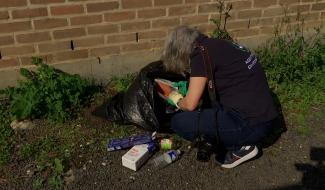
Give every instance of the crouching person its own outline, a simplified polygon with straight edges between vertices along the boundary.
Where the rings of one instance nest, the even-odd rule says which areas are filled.
[[[162,60],[167,71],[179,74],[189,75],[189,82],[187,94],[184,97],[175,91],[169,95],[169,102],[172,102],[184,112],[177,113],[172,119],[171,124],[172,129],[180,136],[190,141],[196,139],[199,135],[203,137],[207,143],[211,145],[218,138],[227,149],[227,153],[223,159],[219,161],[221,167],[228,168],[232,168],[246,161],[255,157],[258,153],[258,149],[256,145],[271,132],[272,126],[270,121],[277,117],[277,113],[272,99],[264,72],[255,55],[246,48],[230,41],[210,38],[202,34],[195,29],[185,26],[181,26],[174,29],[170,34],[166,40],[162,56]],[[202,108],[199,113],[197,109],[207,86],[208,77],[205,60],[207,56],[210,61],[212,74],[215,88],[215,92],[218,96],[217,100],[223,109],[231,111],[233,117],[225,118],[216,118],[216,108]],[[206,57],[202,53],[202,46],[206,50]],[[219,122],[216,120],[222,120],[223,122]]]

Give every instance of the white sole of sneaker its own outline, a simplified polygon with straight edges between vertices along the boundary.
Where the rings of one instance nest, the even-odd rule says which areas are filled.
[[[248,154],[238,160],[231,164],[225,164],[227,165],[221,164],[221,167],[226,168],[228,169],[233,168],[239,165],[244,162],[249,160],[255,157],[258,153],[258,148],[255,146],[253,151],[252,151]]]

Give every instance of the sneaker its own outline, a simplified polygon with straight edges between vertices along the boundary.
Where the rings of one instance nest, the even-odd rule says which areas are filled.
[[[239,165],[244,162],[253,158],[258,154],[258,148],[255,146],[242,146],[241,149],[233,151],[228,151],[222,163],[220,163],[221,167],[226,168],[233,168]]]

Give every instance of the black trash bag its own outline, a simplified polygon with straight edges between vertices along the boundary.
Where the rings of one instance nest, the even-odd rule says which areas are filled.
[[[126,92],[119,93],[105,103],[94,111],[93,114],[97,116],[106,118],[110,121],[119,122],[125,124],[132,124],[149,131],[163,131],[168,130],[170,119],[175,113],[166,113],[167,105],[163,99],[159,97],[155,89],[154,78],[162,78],[173,81],[186,80],[183,76],[170,73],[164,72],[163,65],[161,61],[150,63],[150,64],[141,69],[138,75]]]

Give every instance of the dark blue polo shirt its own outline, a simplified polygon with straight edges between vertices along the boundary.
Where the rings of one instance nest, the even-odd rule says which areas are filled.
[[[234,109],[240,113],[249,123],[251,125],[269,121],[273,119],[278,115],[272,99],[264,71],[255,55],[246,48],[230,41],[211,38],[201,35],[197,38],[196,43],[200,44],[207,47],[210,58],[214,66],[214,75],[217,93],[219,94],[220,102],[223,106]],[[202,56],[197,48],[191,55],[191,70],[190,77],[199,77],[206,76],[206,73]]]

